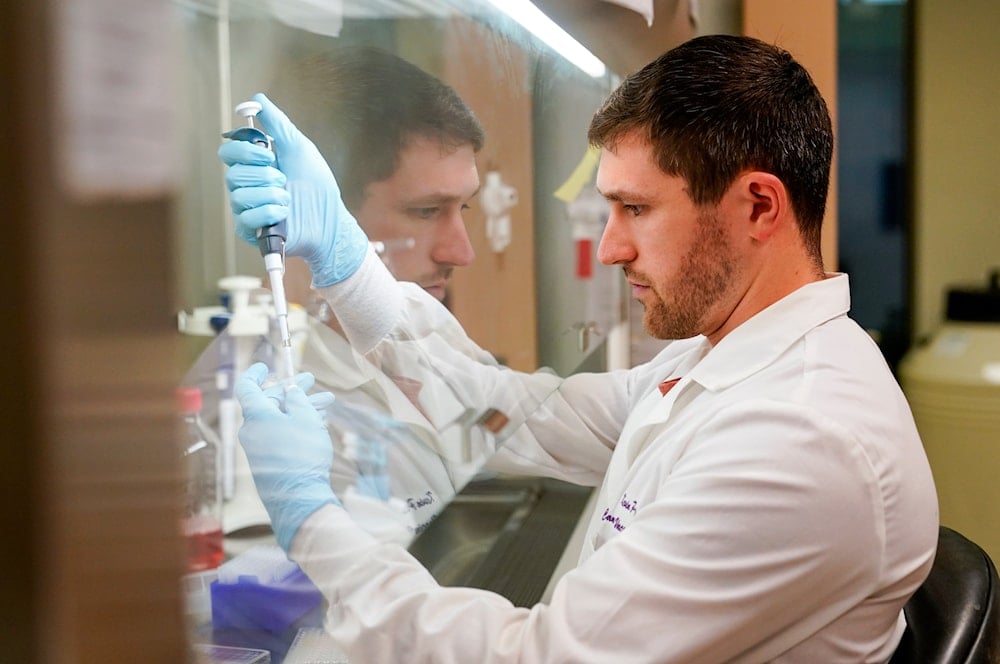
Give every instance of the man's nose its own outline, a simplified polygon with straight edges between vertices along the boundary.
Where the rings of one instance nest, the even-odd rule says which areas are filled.
[[[603,232],[597,252],[597,258],[603,265],[612,265],[631,262],[635,259],[636,255],[635,247],[625,230],[625,226],[621,221],[619,215],[612,211]]]
[[[439,226],[436,230],[431,256],[432,260],[437,264],[458,267],[468,266],[474,259],[475,255],[461,212],[457,211],[440,222]]]

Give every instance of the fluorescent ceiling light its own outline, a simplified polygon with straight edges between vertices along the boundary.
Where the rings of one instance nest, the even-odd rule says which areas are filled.
[[[553,21],[528,0],[489,0],[491,4],[498,8],[587,74],[598,79],[606,74],[606,68],[603,62]]]

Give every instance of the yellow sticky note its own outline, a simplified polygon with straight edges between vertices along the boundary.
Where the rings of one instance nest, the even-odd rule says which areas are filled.
[[[568,178],[553,194],[558,199],[567,203],[571,202],[578,197],[583,187],[591,181],[599,160],[599,149],[591,145],[574,170]]]

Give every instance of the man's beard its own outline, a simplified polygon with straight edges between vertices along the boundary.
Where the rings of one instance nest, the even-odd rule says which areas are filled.
[[[732,282],[736,267],[735,256],[722,223],[714,213],[706,213],[698,217],[698,232],[673,284],[662,285],[649,280],[646,275],[630,272],[626,266],[626,274],[637,274],[641,282],[649,284],[656,299],[646,303],[643,319],[645,331],[655,338],[664,339],[684,339],[711,331],[704,329],[707,314],[713,306],[719,302]],[[657,292],[660,287],[670,288],[670,293]]]

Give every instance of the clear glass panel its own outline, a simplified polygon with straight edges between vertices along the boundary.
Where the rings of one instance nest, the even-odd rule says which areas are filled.
[[[453,86],[474,111],[486,131],[486,144],[477,157],[484,187],[493,171],[499,183],[513,187],[518,202],[510,209],[510,245],[498,251],[488,232],[488,219],[477,196],[464,218],[478,260],[455,271],[450,297],[452,308],[474,339],[508,365],[524,371],[550,365],[562,374],[573,371],[603,343],[615,321],[623,319],[616,280],[594,258],[601,223],[600,212],[592,207],[572,216],[566,201],[553,196],[588,152],[584,133],[590,116],[614,84],[611,74],[595,78],[580,70],[486,2],[429,1],[415,2],[240,2],[177,0],[184,24],[184,114],[187,164],[181,211],[181,294],[186,309],[216,304],[222,276],[264,274],[258,252],[233,238],[220,167],[212,149],[238,120],[231,109],[254,92],[264,90],[289,107],[316,109],[292,77],[302,75],[302,63],[343,47],[371,46],[395,53]],[[320,120],[303,117],[301,122],[315,127]],[[192,343],[192,358],[201,348]]]
[[[547,366],[564,375],[582,368],[604,369],[608,336],[626,320],[618,271],[598,264],[595,251],[606,219],[605,203],[592,189],[597,157],[589,152],[585,134],[591,116],[617,81],[610,73],[585,73],[486,1],[237,1],[175,0],[182,21],[184,180],[179,210],[180,248],[178,271],[183,308],[179,320],[188,348],[186,383],[200,386],[205,394],[204,416],[219,432],[223,450],[226,550],[230,557],[259,543],[268,523],[235,437],[240,418],[232,392],[233,380],[255,359],[277,368],[280,363],[263,262],[257,250],[235,239],[216,150],[224,132],[243,123],[232,109],[258,91],[266,92],[318,146],[334,167],[348,203],[372,239],[388,243],[383,258],[400,279],[417,281],[451,310],[476,344],[509,368],[531,372]],[[285,284],[294,306],[290,315],[296,368],[316,373],[319,385],[339,396],[327,414],[337,454],[332,482],[354,516],[379,537],[405,543],[422,530],[478,471],[517,422],[511,413],[472,403],[441,370],[427,383],[414,385],[398,375],[386,375],[349,350],[329,321],[329,312],[310,290],[302,263],[289,259]],[[335,117],[340,99],[330,97],[330,71],[344,71],[342,56],[372,48],[399,58],[446,83],[464,100],[485,132],[472,183],[459,176],[463,221],[445,239],[468,233],[468,251],[441,247],[448,242],[414,227],[387,227],[389,215],[366,217],[366,205],[395,192],[389,184],[410,162],[411,151],[378,172],[377,144],[398,120],[390,111],[383,119]],[[419,265],[438,251],[452,251],[444,261],[455,268],[451,279],[421,283]],[[455,178],[442,180],[434,159],[407,186],[448,188]],[[366,95],[371,80],[349,80],[340,95]],[[370,167],[379,173],[362,192],[349,185]],[[538,402],[544,393],[524,396]],[[418,354],[413,362],[430,364]]]

